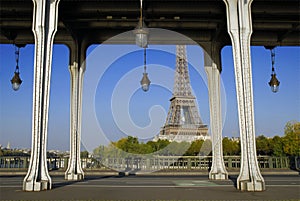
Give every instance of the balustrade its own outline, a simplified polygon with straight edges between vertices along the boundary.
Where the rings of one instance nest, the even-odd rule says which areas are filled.
[[[111,169],[119,171],[141,170],[142,171],[155,171],[162,170],[171,171],[178,170],[182,171],[199,170],[207,170],[211,167],[212,161],[212,156],[184,156],[180,157],[174,156],[152,156],[154,157],[137,158],[133,157],[121,158],[106,158],[102,159],[90,158],[81,158],[81,164],[84,169],[89,169],[96,170],[100,169],[107,170]],[[280,157],[262,156],[258,156],[258,162],[260,169],[300,169],[300,157]],[[8,169],[12,168],[19,169],[26,169],[29,165],[29,157],[2,156],[0,159],[0,169]],[[64,157],[52,157],[47,159],[48,170],[66,169],[68,161],[68,158]],[[224,162],[227,169],[240,169],[240,156],[224,156]]]

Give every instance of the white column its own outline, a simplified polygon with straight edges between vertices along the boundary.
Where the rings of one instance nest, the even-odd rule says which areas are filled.
[[[227,20],[228,32],[231,38],[233,51],[235,75],[238,109],[239,122],[241,146],[241,167],[239,176],[237,180],[237,188],[243,191],[261,191],[265,190],[265,183],[258,166],[256,151],[255,137],[254,116],[253,101],[252,76],[250,50],[250,42],[252,31],[251,6],[252,0],[224,0],[227,11]]]
[[[81,138],[81,128],[82,106],[82,100],[83,78],[85,70],[85,56],[86,48],[83,48],[81,40],[76,39],[70,47],[70,64],[69,66],[71,82],[71,87],[70,92],[71,96],[70,111],[71,109],[70,120],[70,157],[68,163],[68,167],[65,173],[65,180],[84,180],[84,173],[82,169],[81,162],[80,152]]]
[[[209,100],[210,108],[210,125],[212,145],[212,165],[211,169],[209,173],[209,179],[216,180],[223,180],[228,179],[228,173],[226,170],[223,157],[222,138],[222,113],[221,109],[220,90],[220,71],[218,70],[216,62],[214,62],[209,54],[205,52],[204,55],[204,60],[206,75],[207,73],[208,83]],[[218,53],[218,59],[220,57]]]
[[[28,191],[38,191],[51,189],[51,179],[48,173],[47,165],[46,150],[47,141],[48,119],[49,97],[52,56],[52,49],[54,36],[56,32],[57,26],[58,8],[59,0],[33,0],[33,31],[35,39],[34,78],[33,101],[32,129],[32,143],[30,163],[28,171],[23,182],[23,190]]]

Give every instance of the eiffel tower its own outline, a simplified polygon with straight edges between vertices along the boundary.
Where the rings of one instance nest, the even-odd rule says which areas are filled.
[[[165,124],[162,128],[158,136],[158,139],[166,139],[170,141],[175,141],[180,142],[184,141],[191,142],[195,140],[208,138],[208,130],[207,126],[202,123],[197,106],[195,97],[192,93],[188,69],[188,64],[186,54],[186,45],[176,45],[176,65],[174,85],[173,94],[172,98],[170,99],[171,103],[169,109]]]

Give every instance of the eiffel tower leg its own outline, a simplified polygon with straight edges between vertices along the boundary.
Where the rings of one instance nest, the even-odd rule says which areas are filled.
[[[236,85],[238,108],[239,121],[241,144],[241,167],[239,176],[237,180],[237,188],[243,191],[261,191],[265,190],[265,183],[258,166],[256,151],[255,139],[254,116],[253,100],[252,79],[250,49],[250,40],[252,32],[251,7],[252,0],[224,0],[227,10],[227,18],[228,32],[231,38],[234,58],[235,77]]]
[[[51,189],[52,186],[51,179],[48,173],[46,152],[48,121],[49,96],[50,94],[50,79],[51,73],[52,53],[53,41],[57,27],[58,8],[59,0],[33,0],[33,31],[35,39],[34,77],[33,100],[32,131],[32,145],[30,163],[27,174],[24,179],[23,184],[23,191],[38,191]]]
[[[212,145],[212,156],[213,156],[211,169],[209,173],[209,179],[218,180],[223,180],[228,179],[228,174],[226,170],[223,158],[222,139],[222,121],[221,112],[220,89],[220,73],[215,62],[211,58],[205,51],[204,56],[205,70],[207,75],[208,81],[209,100],[210,106],[210,122]]]
[[[71,77],[71,112],[70,121],[71,119],[70,126],[70,156],[67,169],[65,173],[65,180],[84,180],[84,173],[81,166],[80,150],[81,138],[81,125],[82,103],[82,99],[83,77],[85,70],[85,63],[83,62],[85,58],[85,54],[86,48],[82,46],[82,41],[74,38],[74,43],[70,45],[70,55],[71,55],[69,68]]]

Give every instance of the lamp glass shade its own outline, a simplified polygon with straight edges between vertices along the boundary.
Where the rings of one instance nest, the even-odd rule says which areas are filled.
[[[13,90],[17,91],[19,89],[22,82],[21,78],[20,80],[19,72],[15,72],[13,78],[12,77],[11,82]]]
[[[143,48],[147,48],[148,44],[148,36],[149,32],[147,27],[145,25],[143,21],[141,24],[140,22],[134,31],[133,31],[135,35],[135,41],[136,45]]]
[[[19,90],[20,86],[20,84],[18,83],[12,83],[12,87],[14,91],[15,91]]]
[[[143,77],[141,81],[142,89],[142,90],[146,92],[147,91],[149,90],[150,83],[151,83],[147,75],[147,73],[143,73]]]
[[[279,85],[280,83],[276,77],[276,75],[274,72],[271,76],[271,81],[270,79],[269,85],[271,88],[272,92],[276,93],[276,91],[277,93],[279,89]]]
[[[279,87],[278,85],[277,85],[272,85],[271,88],[272,92],[276,93],[277,91],[278,93]]]

